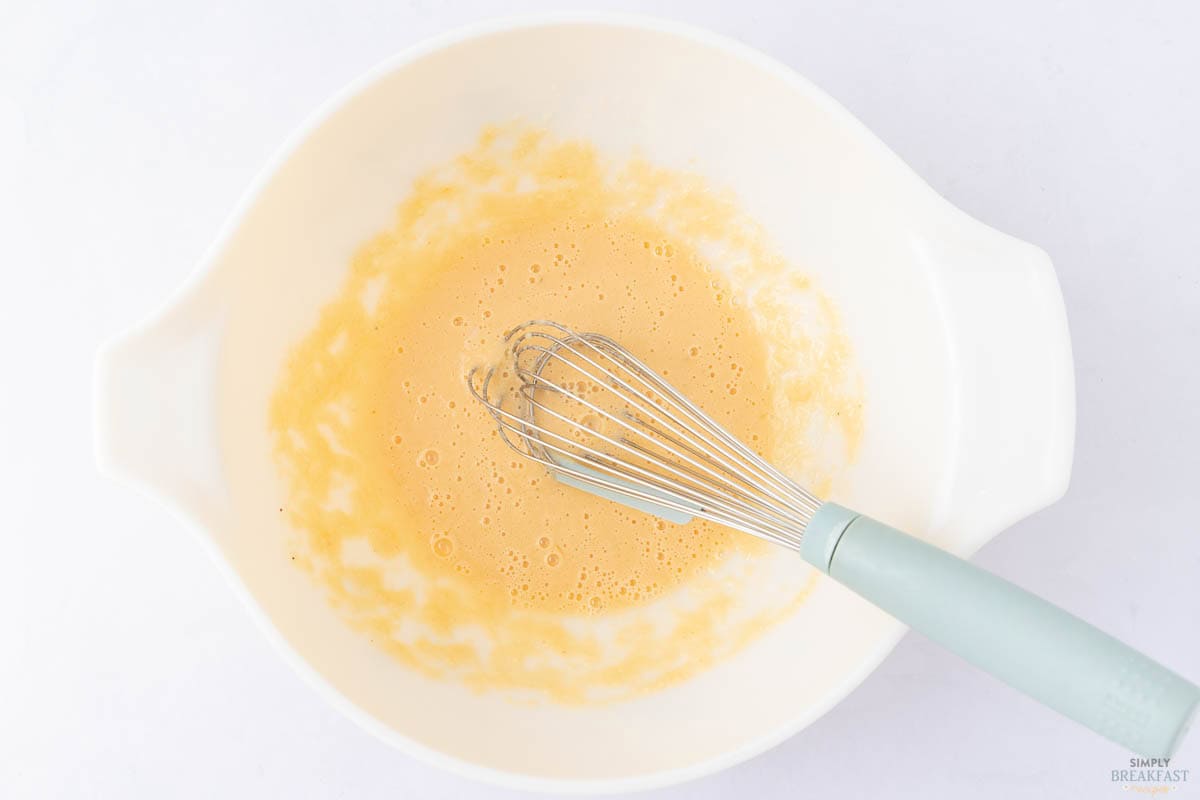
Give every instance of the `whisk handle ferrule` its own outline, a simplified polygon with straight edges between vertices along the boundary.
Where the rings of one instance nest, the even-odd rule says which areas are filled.
[[[907,625],[1035,699],[1137,753],[1153,757],[1169,757],[1181,741],[1200,703],[1200,687],[1082,620],[1007,581],[909,535],[835,504],[824,503],[806,528],[801,551],[803,558]]]

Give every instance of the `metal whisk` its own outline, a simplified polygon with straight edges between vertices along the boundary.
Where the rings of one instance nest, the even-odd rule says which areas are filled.
[[[540,463],[563,482],[677,523],[700,517],[799,551],[804,559],[913,628],[1041,702],[1140,754],[1167,758],[1175,751],[1200,703],[1200,687],[1076,617],[1006,581],[904,533],[844,507],[821,500],[773,467],[617,342],[599,333],[579,333],[554,322],[532,321],[509,331],[505,362],[469,373],[469,389],[496,419],[501,437],[515,451]]]

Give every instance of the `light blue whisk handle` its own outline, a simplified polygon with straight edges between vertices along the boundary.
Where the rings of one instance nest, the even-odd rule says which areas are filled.
[[[1180,743],[1200,702],[1200,687],[1082,620],[1004,580],[946,552],[846,508],[828,502],[821,507],[805,530],[801,554],[806,560],[905,624],[1049,707],[1141,755],[1168,758]]]

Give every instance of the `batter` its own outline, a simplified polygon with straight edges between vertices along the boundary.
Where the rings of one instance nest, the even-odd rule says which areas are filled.
[[[637,353],[742,440],[773,460],[778,396],[835,420],[850,454],[857,431],[856,399],[844,380],[846,353],[837,336],[822,351],[825,373],[771,374],[774,357],[759,329],[772,301],[747,302],[696,248],[717,238],[746,247],[746,229],[694,182],[635,163],[616,174],[587,144],[556,142],[534,131],[514,129],[485,132],[476,149],[417,182],[392,228],[359,251],[344,289],[285,367],[270,413],[279,459],[291,485],[288,517],[302,534],[294,550],[352,622],[400,659],[433,675],[456,677],[480,688],[538,690],[561,700],[585,700],[596,686],[615,694],[670,684],[737,647],[783,613],[783,606],[738,617],[730,591],[767,546],[701,520],[678,527],[560,484],[500,442],[493,420],[468,392],[464,377],[472,366],[494,362],[506,329],[537,317],[610,335]],[[687,604],[650,625],[637,610],[687,592]],[[771,259],[752,246],[746,270],[783,274]],[[610,621],[581,629],[579,619]]]

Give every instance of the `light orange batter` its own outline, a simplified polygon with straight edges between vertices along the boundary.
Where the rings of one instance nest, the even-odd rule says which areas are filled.
[[[646,688],[676,681],[746,641],[781,613],[782,606],[737,617],[727,565],[752,563],[766,548],[760,542],[704,522],[676,526],[562,485],[500,442],[493,420],[466,390],[465,375],[472,366],[496,360],[505,329],[535,317],[610,335],[638,354],[743,440],[773,459],[773,417],[781,391],[838,423],[851,451],[857,429],[856,399],[844,379],[846,353],[839,337],[821,351],[827,374],[769,375],[773,357],[759,331],[773,299],[746,302],[696,249],[696,244],[722,237],[745,247],[745,231],[725,206],[672,175],[634,164],[617,178],[586,144],[556,142],[533,132],[492,132],[451,167],[419,180],[392,230],[375,238],[356,257],[343,292],[291,357],[270,410],[278,454],[292,485],[288,515],[305,535],[297,550],[351,620],[401,659],[432,674],[457,676],[473,685],[543,690],[561,699],[585,699],[591,686]],[[690,588],[689,602],[651,625],[634,610]],[[753,247],[747,268],[779,273],[779,265]],[[591,631],[571,620],[610,617],[611,625]]]

